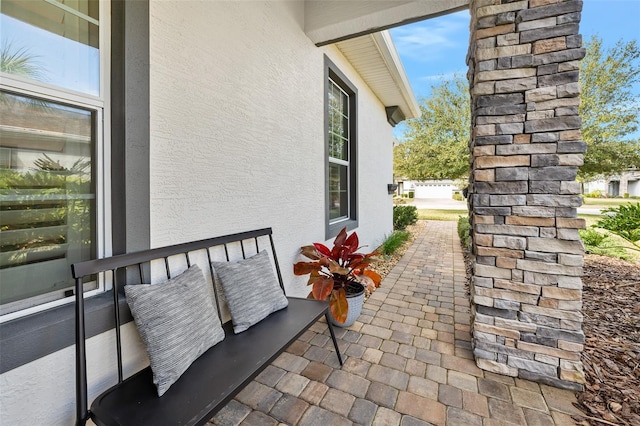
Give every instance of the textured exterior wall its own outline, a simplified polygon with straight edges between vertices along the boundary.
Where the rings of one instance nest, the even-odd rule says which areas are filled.
[[[58,425],[67,426],[75,423],[75,346],[70,346],[38,360],[9,371],[0,376],[0,425]],[[115,346],[115,332],[111,330],[89,339],[87,343],[88,393],[90,401],[107,388],[117,383],[117,364]],[[129,375],[148,363],[144,349],[135,329],[135,325],[132,321],[122,328],[123,346],[128,349],[123,351],[124,375]]]
[[[292,266],[300,246],[324,240],[325,219],[324,196],[325,187],[324,154],[324,53],[331,59],[358,89],[358,133],[359,235],[363,243],[375,246],[392,227],[392,201],[385,184],[392,182],[392,128],[387,122],[383,106],[334,47],[317,48],[302,31],[304,6],[303,2],[151,2],[151,246],[158,246],[260,227],[272,226],[287,288],[292,294],[307,295],[306,280],[292,277]]]
[[[576,390],[581,389],[584,378],[580,356],[584,341],[581,312],[583,247],[577,231],[584,226],[584,221],[577,218],[577,207],[581,205],[580,184],[574,181],[587,145],[580,138],[578,65],[585,54],[578,31],[582,1],[574,0],[475,0],[470,4],[472,33],[468,62],[472,101],[472,134],[471,147],[473,154],[470,206],[475,261],[472,284],[474,353],[478,366],[486,370]]]
[[[304,277],[292,277],[292,266],[300,246],[324,239],[324,57],[325,53],[358,89],[359,132],[359,233],[362,243],[374,248],[392,228],[392,201],[385,185],[392,182],[392,127],[387,123],[384,107],[334,46],[317,48],[302,31],[304,2],[204,2],[154,1],[150,2],[151,65],[150,86],[150,212],[152,247],[262,227],[273,227],[280,264],[289,295],[307,295]],[[0,425],[70,425],[75,417],[74,348],[70,347],[0,375]],[[90,399],[116,381],[113,331],[91,338],[87,344]],[[129,358],[125,365],[139,365],[146,359],[132,322],[123,331]]]

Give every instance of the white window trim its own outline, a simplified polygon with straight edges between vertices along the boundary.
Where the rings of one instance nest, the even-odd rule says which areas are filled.
[[[327,240],[336,236],[341,228],[345,227],[349,230],[357,229],[358,225],[358,183],[357,179],[358,157],[358,89],[348,77],[325,55],[325,92],[324,96],[325,104],[325,133],[324,138],[325,146],[325,236]],[[330,138],[329,131],[329,92],[334,84],[341,90],[348,95],[349,100],[348,105],[349,133],[349,155],[348,160],[349,164],[348,175],[348,216],[331,219],[330,214],[329,176],[330,172],[330,166],[333,162],[329,150],[329,142]]]
[[[111,42],[110,30],[111,26],[111,6],[110,1],[99,1],[99,9],[100,21],[99,25],[100,81],[100,96],[95,96],[45,83],[37,82],[22,77],[0,72],[0,88],[21,95],[33,97],[96,111],[96,141],[95,162],[96,172],[95,176],[96,202],[96,254],[98,258],[106,257],[112,254],[111,227],[111,212],[108,201],[111,197],[111,185],[110,172],[111,168],[110,97],[110,74],[111,64],[110,60]],[[0,316],[0,323],[2,323],[70,303],[75,300],[75,296],[69,296],[11,312]],[[85,298],[105,292],[111,288],[110,280],[105,280],[104,275],[99,275],[97,288],[84,293]]]
[[[333,219],[328,220],[330,225],[331,225],[348,220],[350,220],[352,211],[351,210],[351,172],[351,162],[351,146],[352,142],[351,131],[350,112],[348,108],[346,117],[348,121],[347,132],[347,151],[349,160],[343,160],[329,155],[328,158],[329,163],[341,165],[347,167],[347,189],[349,192],[347,198],[347,214]],[[329,78],[330,84],[344,94],[347,98],[347,104],[350,105],[351,97],[341,86],[330,77]],[[335,134],[330,128],[329,133]],[[341,115],[345,115],[341,111]]]

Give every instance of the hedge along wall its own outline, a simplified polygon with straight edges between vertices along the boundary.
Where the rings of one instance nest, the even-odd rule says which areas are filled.
[[[587,145],[581,139],[581,122],[578,111],[580,89],[578,79],[580,61],[585,53],[579,31],[582,0],[470,0],[471,38],[468,58],[472,113],[472,171],[469,202],[475,260],[471,290],[472,302],[474,353],[478,367],[486,370],[580,391],[584,378],[580,356],[585,341],[581,326],[583,246],[577,230],[584,227],[584,221],[577,218],[577,207],[581,205],[580,186],[575,179]]]

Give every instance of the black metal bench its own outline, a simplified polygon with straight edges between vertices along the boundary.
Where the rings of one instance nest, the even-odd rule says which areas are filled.
[[[171,277],[171,265],[177,258],[190,267],[193,257],[205,254],[210,268],[199,265],[203,270],[207,270],[213,283],[211,263],[213,251],[223,249],[227,261],[233,248],[245,258],[265,247],[271,253],[280,287],[284,290],[282,278],[276,257],[271,228],[252,231],[83,262],[72,265],[72,272],[76,282],[76,378],[77,424],[84,425],[89,418],[99,425],[203,425],[304,332],[324,315],[326,319],[340,365],[342,360],[332,326],[328,319],[328,304],[314,300],[288,297],[289,307],[272,314],[254,326],[239,334],[233,334],[231,320],[224,323],[226,338],[211,348],[195,361],[162,397],[158,397],[149,366],[127,378],[123,378],[120,306],[122,285],[146,282],[154,261],[163,262],[167,277]],[[118,382],[96,398],[88,409],[84,302],[82,291],[84,278],[102,273],[110,270],[113,277],[114,311],[118,368]],[[215,284],[214,289],[219,317],[222,310]],[[136,276],[135,282],[122,276]]]

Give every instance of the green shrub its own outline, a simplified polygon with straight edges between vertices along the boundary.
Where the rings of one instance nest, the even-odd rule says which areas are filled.
[[[471,229],[468,216],[459,216],[457,223],[457,228],[458,234],[461,240],[461,243],[464,249],[468,250],[470,246],[470,233]]]
[[[463,195],[458,191],[457,191],[453,193],[452,198],[457,201],[463,201],[464,199]]]
[[[387,237],[381,246],[381,250],[383,255],[391,255],[397,251],[410,237],[410,233],[407,231],[395,231],[388,237]]]
[[[415,195],[415,192],[413,191],[409,191],[408,196],[408,198],[413,199]]]
[[[597,247],[603,245],[606,241],[610,239],[608,235],[602,233],[592,228],[585,229],[579,230],[580,237],[586,246],[590,246]]]
[[[619,258],[627,260],[631,260],[632,258],[623,248],[617,245],[615,241],[613,241],[609,235],[599,232],[592,228],[579,230],[580,236],[585,245],[585,252],[588,253],[601,255]]]
[[[629,198],[630,194],[627,192],[623,194],[623,198],[627,198],[625,199]]]
[[[603,198],[605,194],[600,190],[595,190],[588,193],[584,194],[586,197],[591,198]]]
[[[602,217],[596,224],[596,226],[607,230],[621,237],[640,249],[640,245],[636,243],[640,241],[640,203],[621,204],[617,207],[611,207],[602,211]]]
[[[409,203],[409,200],[405,198],[398,197],[394,197],[393,200],[393,204],[396,205],[405,204]]]
[[[393,224],[394,230],[404,230],[408,226],[416,223],[418,219],[417,207],[412,205],[393,205]]]

